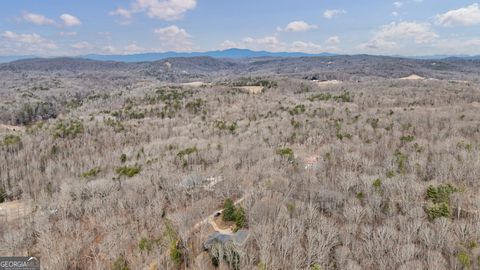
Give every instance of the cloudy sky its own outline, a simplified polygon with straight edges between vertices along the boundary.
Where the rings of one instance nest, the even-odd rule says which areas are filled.
[[[246,48],[256,50],[281,51],[297,51],[313,53],[328,52],[351,54],[361,53],[391,55],[480,54],[480,2],[457,0],[401,0],[397,1],[379,0],[364,1],[360,0],[84,0],[80,1],[50,0],[35,1],[29,0],[3,0],[0,10],[0,56],[13,55],[39,55],[43,56],[78,55],[89,53],[110,54],[126,54],[146,52],[181,51],[203,51],[233,48]]]

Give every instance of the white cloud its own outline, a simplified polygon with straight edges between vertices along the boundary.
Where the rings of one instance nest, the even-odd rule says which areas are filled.
[[[400,14],[396,11],[393,11],[392,14],[395,18],[396,17]]]
[[[110,45],[102,47],[102,49],[101,49],[103,53],[111,54],[118,53],[118,50],[113,46]]]
[[[110,12],[109,14],[112,15],[117,15],[122,17],[126,19],[131,19],[132,17],[132,12],[129,10],[122,8],[118,8],[115,10]]]
[[[234,48],[237,48],[242,47],[240,46],[236,43],[232,41],[228,40],[226,40],[220,44],[220,49],[222,50]]]
[[[56,48],[56,45],[55,45],[51,42],[43,38],[39,35],[35,33],[31,34],[18,34],[14,32],[10,31],[5,31],[2,37],[8,40],[22,43],[31,44],[36,44],[46,48]]]
[[[381,26],[372,39],[368,42],[360,45],[359,48],[363,50],[370,50],[388,52],[396,51],[402,47],[402,43],[407,43],[412,41],[416,44],[432,44],[439,36],[431,29],[431,25],[428,23],[406,22],[393,22],[389,24]]]
[[[336,45],[340,43],[340,38],[337,36],[332,36],[328,38],[325,42],[327,44],[332,45]]]
[[[318,53],[322,52],[323,48],[321,45],[310,42],[296,41],[294,42],[293,42],[288,50],[294,52],[316,53]]]
[[[197,0],[135,0],[133,7],[133,11],[138,12],[146,12],[147,16],[158,19],[167,20],[176,20],[181,19],[186,12],[195,8]]]
[[[243,43],[244,45],[243,47],[252,49],[257,50],[266,50],[275,52],[276,51],[283,51],[287,49],[286,47],[287,47],[285,43],[279,41],[279,39],[275,36],[264,36],[266,37],[256,38],[248,37],[243,39]]]
[[[328,9],[324,11],[324,17],[328,19],[331,19],[340,15],[348,13],[344,10],[340,9],[334,9],[332,10]]]
[[[383,40],[381,39],[376,39],[374,38],[368,42],[359,45],[358,48],[362,50],[385,51],[383,52],[387,51],[390,52],[399,48],[399,46],[396,42]]]
[[[135,44],[137,43],[132,43],[130,44],[125,46],[121,48],[110,45],[108,45],[98,48],[99,51],[104,54],[131,54],[144,52],[150,50]]]
[[[36,33],[28,34],[20,34],[10,31],[6,31],[0,35],[0,55],[4,54],[5,55],[19,54],[40,53],[51,54],[52,50],[57,48],[57,46],[54,42],[44,38]]]
[[[413,39],[415,43],[424,43],[429,42],[437,38],[439,36],[434,32],[433,32],[429,23],[405,22],[401,22],[397,23],[393,22],[389,24],[382,26],[375,36],[375,39],[382,40],[394,40],[409,39]]]
[[[157,34],[159,38],[162,42],[162,50],[166,50],[189,51],[193,49],[193,45],[191,41],[191,36],[186,30],[178,27],[177,25],[172,25],[167,27],[154,29],[154,33]]]
[[[480,38],[474,38],[472,39],[463,40],[453,39],[449,39],[439,40],[436,45],[436,48],[439,52],[447,54],[465,54],[476,55],[480,54]]]
[[[121,21],[120,19],[119,24],[123,25],[127,25],[131,23],[133,18],[133,16],[132,11],[122,8],[118,8],[115,10],[110,12],[109,14],[113,16],[119,16],[121,17]]]
[[[62,36],[76,36],[77,34],[77,32],[69,31],[71,32],[60,32],[59,34]]]
[[[91,49],[93,46],[89,43],[85,41],[77,43],[76,43],[70,46],[73,48],[78,50]]]
[[[27,12],[24,12],[22,15],[21,20],[23,21],[32,23],[38,25],[54,25],[55,23],[55,21],[51,19],[44,16],[44,15]]]
[[[163,38],[190,38],[191,36],[187,33],[185,29],[179,28],[179,27],[175,25],[173,25],[163,28],[159,28],[154,30],[155,33],[160,35],[162,39]]]
[[[419,46],[404,47],[400,50],[396,52],[405,55],[417,56],[420,55],[445,54],[446,55],[480,55],[480,38],[447,38],[443,39],[439,38],[434,41],[430,43]]]
[[[480,5],[477,3],[472,4],[472,5],[462,8],[454,10],[451,10],[443,14],[437,15],[435,19],[437,24],[445,26],[453,26],[458,25],[469,26],[473,25],[480,24]]]
[[[325,48],[321,45],[313,42],[299,41],[295,41],[291,43],[287,43],[279,40],[277,36],[271,35],[257,38],[249,37],[244,38],[242,41],[238,42],[227,40],[220,44],[220,49],[237,48],[244,48],[253,50],[258,51],[262,51],[264,50],[272,52],[296,52],[315,53],[319,53],[325,51],[325,49],[338,51],[338,48],[333,47],[329,47]]]
[[[134,43],[133,43],[131,44],[130,44],[125,47],[124,46],[124,51],[127,53],[136,53],[141,52],[146,50],[142,47],[141,47]]]
[[[284,28],[277,28],[278,31],[293,32],[303,32],[314,29],[318,28],[318,26],[309,24],[307,22],[303,21],[292,21]]]
[[[81,21],[76,17],[70,14],[65,14],[67,13],[60,15],[60,18],[63,22],[64,25],[68,27],[72,26],[76,26],[81,25]]]
[[[401,8],[403,6],[403,2],[397,1],[393,3],[394,7],[397,8]]]

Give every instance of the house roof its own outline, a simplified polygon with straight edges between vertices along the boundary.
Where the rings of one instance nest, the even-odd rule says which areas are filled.
[[[209,250],[215,243],[224,244],[231,242],[232,242],[237,245],[243,245],[247,239],[250,233],[246,230],[242,229],[231,235],[227,234],[223,234],[218,232],[211,234],[203,244],[203,247],[207,250]]]
[[[188,175],[181,181],[181,185],[186,188],[194,188],[201,185],[206,180],[202,177],[197,175]]]

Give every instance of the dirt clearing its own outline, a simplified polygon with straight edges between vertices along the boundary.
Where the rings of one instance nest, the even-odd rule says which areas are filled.
[[[3,222],[7,223],[8,222],[12,222],[26,217],[33,212],[33,208],[30,202],[31,201],[17,200],[17,201],[5,202],[0,204],[0,221]]]
[[[259,94],[263,92],[264,87],[262,86],[243,86],[238,88],[245,92],[249,93],[250,94]]]
[[[183,83],[180,85],[187,87],[200,87],[210,85],[209,83],[205,83],[200,81],[196,81],[196,82]]]
[[[415,74],[413,74],[412,75],[405,77],[399,79],[401,80],[424,80],[425,78]]]
[[[26,129],[24,127],[20,126],[16,126],[0,124],[0,133],[5,132],[12,132],[10,131],[18,132],[22,132]]]
[[[325,86],[341,84],[342,82],[343,81],[335,80],[323,80],[325,81],[314,80],[313,83],[314,81],[317,85],[321,86]]]

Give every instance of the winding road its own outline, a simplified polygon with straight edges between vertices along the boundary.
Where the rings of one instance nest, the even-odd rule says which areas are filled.
[[[197,230],[203,225],[207,223],[210,224],[215,231],[226,235],[234,235],[233,231],[229,228],[229,229],[220,229],[214,220],[214,218],[223,212],[223,209],[220,209],[215,211],[214,212],[204,219],[193,225],[191,231],[190,229],[190,233],[192,233]],[[247,196],[247,195],[240,198],[234,202],[234,205],[237,205],[243,202]]]

